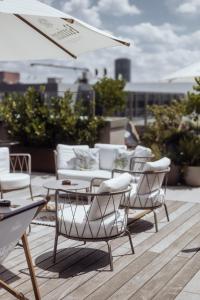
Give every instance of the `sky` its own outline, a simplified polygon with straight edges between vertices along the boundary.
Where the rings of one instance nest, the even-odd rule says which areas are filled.
[[[131,43],[131,47],[118,47],[110,49],[99,50],[89,54],[82,55],[77,61],[57,62],[63,65],[86,67],[90,69],[90,76],[92,81],[94,78],[94,71],[97,67],[100,78],[103,73],[103,68],[107,68],[109,77],[114,77],[114,60],[117,58],[130,58],[132,69],[132,82],[142,82],[146,81],[150,82],[160,80],[170,74],[184,67],[199,61],[200,57],[200,30],[199,26],[200,12],[200,0],[40,0],[43,2],[63,11],[88,23],[96,27],[104,30]],[[22,71],[22,81],[42,81],[49,76],[64,77],[64,82],[73,82],[80,73],[56,69],[50,69],[31,68],[28,63],[0,63],[0,69],[6,69],[12,71]]]

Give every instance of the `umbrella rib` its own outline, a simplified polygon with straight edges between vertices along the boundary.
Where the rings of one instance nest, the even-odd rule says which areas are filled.
[[[115,38],[111,38],[114,40],[124,45],[129,47],[130,45],[130,43],[128,42],[123,41]]]
[[[25,18],[18,14],[14,14],[14,16],[15,16],[23,22],[25,23],[40,34],[55,45],[66,53],[72,57],[76,59],[78,57],[66,49],[54,40],[51,38],[38,28],[25,19]]]

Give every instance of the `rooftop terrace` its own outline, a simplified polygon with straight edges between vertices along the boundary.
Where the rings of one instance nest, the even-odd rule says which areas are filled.
[[[54,240],[54,228],[32,225],[32,231],[29,238],[32,256],[34,260],[37,279],[43,300],[60,299],[134,299],[152,299],[156,300],[165,299],[191,300],[200,299],[200,290],[199,286],[200,274],[200,225],[199,218],[200,206],[199,201],[200,189],[190,189],[183,187],[169,189],[167,195],[167,202],[170,214],[170,223],[167,222],[164,209],[160,209],[158,214],[159,226],[159,232],[155,233],[153,225],[153,215],[149,214],[134,223],[131,228],[132,237],[135,248],[135,255],[131,254],[130,247],[126,236],[111,241],[114,259],[114,272],[110,271],[107,247],[104,242],[85,244],[60,237],[56,265],[52,261],[52,252]],[[0,267],[0,277],[7,282],[25,294],[28,299],[34,299],[31,282],[28,272],[23,250],[20,246],[17,246]],[[33,188],[35,196],[46,192],[40,186],[52,176],[44,175],[42,176],[33,176]],[[10,300],[15,298],[1,289],[0,294],[0,300]],[[14,191],[15,197],[29,196],[27,191]],[[12,199],[14,194],[10,193],[6,198]]]

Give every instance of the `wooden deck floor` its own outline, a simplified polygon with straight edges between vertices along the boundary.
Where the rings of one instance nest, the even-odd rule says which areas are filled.
[[[158,300],[173,299],[200,299],[200,226],[200,204],[187,202],[169,201],[168,206],[170,214],[170,220],[168,224],[163,208],[158,211],[159,227],[159,232],[155,233],[153,225],[153,216],[150,214],[135,222],[131,229],[132,237],[135,248],[135,255],[131,254],[128,239],[126,235],[111,242],[114,259],[114,272],[109,271],[107,247],[104,242],[83,244],[60,237],[56,265],[52,261],[52,251],[54,240],[54,229],[42,226],[33,225],[29,240],[32,256],[34,260],[37,279],[43,300],[70,299],[92,299],[99,300],[108,299],[113,300],[118,299],[122,300],[129,299],[143,300],[154,299]],[[0,277],[23,293],[29,299],[34,299],[31,282],[28,273],[22,247],[16,247],[0,268]],[[0,293],[0,300],[6,300],[15,299],[1,288]]]

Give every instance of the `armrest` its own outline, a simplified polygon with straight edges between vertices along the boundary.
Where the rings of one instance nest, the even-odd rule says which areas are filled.
[[[23,172],[27,172],[30,176],[31,174],[31,155],[27,153],[12,153],[14,154],[10,154],[10,162],[11,172],[15,172],[18,171]]]

